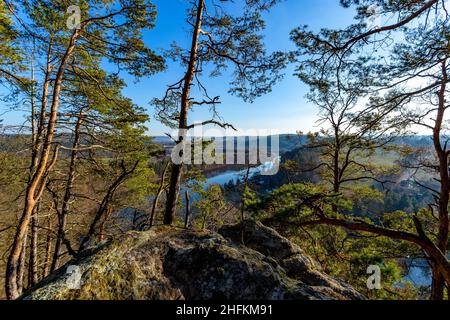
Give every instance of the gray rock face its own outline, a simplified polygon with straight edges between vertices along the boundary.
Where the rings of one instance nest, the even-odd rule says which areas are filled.
[[[220,233],[196,231],[163,226],[144,232],[132,232],[86,252],[82,256],[63,267],[36,287],[22,298],[27,299],[155,299],[169,300],[180,299],[192,300],[215,299],[229,300],[238,299],[248,300],[271,299],[363,299],[364,297],[348,285],[323,273],[315,262],[303,253],[300,247],[293,244],[273,230],[255,222],[248,221],[240,225],[223,227]]]

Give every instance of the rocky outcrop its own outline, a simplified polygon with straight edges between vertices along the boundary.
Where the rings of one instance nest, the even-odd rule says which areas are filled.
[[[255,222],[248,221],[240,225],[223,227],[219,233],[188,230],[163,226],[144,232],[130,232],[85,253],[77,259],[72,261],[37,286],[22,298],[27,299],[159,299],[167,300],[184,299],[190,300],[209,299],[241,299],[248,300],[271,299],[363,299],[363,296],[348,285],[323,273],[317,263],[303,253],[301,249],[281,236],[273,230]]]

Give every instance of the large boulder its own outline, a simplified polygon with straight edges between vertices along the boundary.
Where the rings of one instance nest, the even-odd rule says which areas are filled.
[[[39,284],[21,299],[150,299],[167,300],[184,299],[189,300],[212,299],[241,299],[245,300],[274,299],[363,299],[363,296],[348,285],[323,273],[317,264],[299,248],[273,230],[255,222],[248,221],[240,225],[225,227],[220,230],[220,234],[207,231],[196,231],[164,226],[156,227],[144,232],[131,232],[85,252]]]

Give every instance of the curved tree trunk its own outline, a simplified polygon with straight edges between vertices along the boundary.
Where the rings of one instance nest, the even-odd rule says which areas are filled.
[[[124,163],[121,164],[122,172],[121,174],[109,187],[106,194],[103,199],[90,226],[88,231],[81,243],[78,250],[78,253],[82,252],[87,247],[94,236],[99,229],[105,222],[107,218],[111,202],[113,200],[115,193],[117,189],[122,183],[126,181],[127,177],[133,173],[136,169],[139,163],[137,160],[133,167],[129,170],[127,170]]]
[[[37,203],[41,196],[45,186],[45,182],[48,174],[57,157],[58,152],[55,148],[54,157],[51,161],[50,157],[58,114],[59,101],[63,77],[66,65],[75,47],[75,44],[81,30],[76,29],[71,37],[67,49],[61,60],[55,79],[54,83],[52,99],[48,122],[42,149],[39,154],[36,169],[27,187],[25,195],[25,202],[23,212],[21,216],[8,259],[6,271],[5,288],[7,299],[16,299],[20,294],[19,288],[17,280],[19,269],[19,263],[24,241],[30,222],[32,214]],[[45,108],[41,114],[46,112]]]
[[[450,284],[450,262],[446,256],[442,252],[425,234],[419,222],[415,217],[414,221],[418,234],[408,232],[385,228],[381,226],[371,224],[364,222],[357,222],[344,219],[332,218],[326,217],[320,208],[314,207],[319,212],[318,219],[301,223],[300,226],[323,225],[328,225],[340,227],[353,231],[366,232],[398,240],[406,241],[418,245],[426,254],[428,258],[432,263],[435,271],[441,274],[447,284]]]

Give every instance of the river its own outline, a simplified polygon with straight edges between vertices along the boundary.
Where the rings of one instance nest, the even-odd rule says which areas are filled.
[[[236,184],[238,180],[244,181],[247,170],[242,170],[240,171],[229,171],[223,172],[215,176],[206,179],[206,186],[217,185],[223,186],[228,183],[232,181],[235,185]],[[257,169],[259,168],[251,168],[249,174],[249,178],[250,178],[256,175],[259,171]]]
[[[232,181],[235,185],[238,180],[244,181],[245,177],[247,173],[247,169],[237,171],[227,171],[206,179],[206,186],[214,185],[218,185],[223,186]],[[279,163],[280,159],[279,158],[273,162],[268,162],[264,164],[254,168],[250,168],[249,173],[249,179],[264,172],[272,171],[275,165],[275,163]]]

